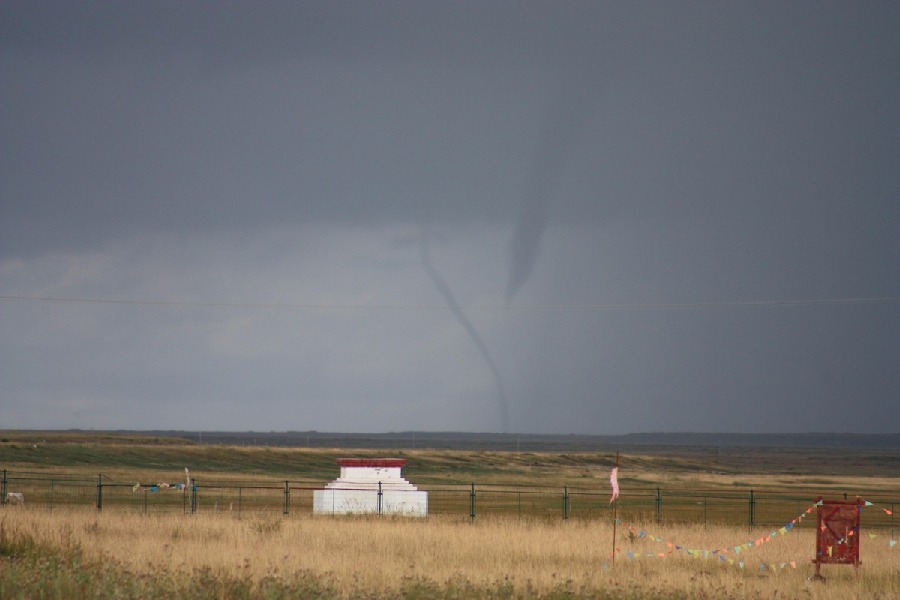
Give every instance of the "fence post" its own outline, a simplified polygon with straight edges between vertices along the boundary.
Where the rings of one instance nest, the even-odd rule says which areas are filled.
[[[563,507],[563,516],[564,520],[567,520],[569,515],[569,497],[567,489],[567,486],[564,486]]]
[[[102,489],[103,485],[102,482],[102,474],[98,474],[97,493],[97,501],[96,505],[99,513],[102,509]]]
[[[2,493],[2,497],[0,497],[0,504],[7,504],[8,500],[7,481],[8,483],[7,474],[7,470],[3,468],[2,483],[2,488],[0,488],[0,493]]]
[[[49,509],[51,513],[53,509],[53,505],[54,485],[55,482],[52,478],[50,481],[49,506]]]
[[[192,479],[191,495],[190,502],[190,514],[195,514],[197,507],[197,490],[198,488],[196,479]]]
[[[377,514],[382,515],[382,498],[383,500],[382,482],[380,481],[378,482],[377,505]]]
[[[658,486],[656,489],[656,497],[655,501],[656,509],[656,523],[658,526],[661,522],[661,508],[662,502],[661,491]]]
[[[475,486],[474,482],[471,483],[470,502],[470,520],[474,521],[476,517],[476,497]]]
[[[749,527],[752,529],[755,525],[755,504],[756,502],[754,492],[753,490],[750,490],[749,503]]]
[[[285,480],[284,483],[284,503],[283,514],[288,516],[289,512],[289,506],[290,496],[289,481]]]

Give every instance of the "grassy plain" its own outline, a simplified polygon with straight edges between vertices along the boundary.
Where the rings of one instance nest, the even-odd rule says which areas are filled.
[[[111,433],[0,431],[0,469],[48,472],[94,477],[99,473],[124,481],[178,478],[186,466],[203,479],[264,477],[277,480],[294,479],[330,481],[336,475],[336,458],[395,456],[409,459],[403,473],[418,484],[471,483],[554,485],[593,483],[607,478],[616,453],[609,450],[565,452],[474,450],[412,450],[276,447],[249,445],[200,444],[183,438]],[[688,489],[701,484],[710,488],[793,487],[835,488],[895,491],[900,465],[900,450],[819,449],[730,446],[702,447],[680,446],[636,446],[623,449],[621,460],[621,481],[635,485]]]
[[[176,511],[144,514],[126,510],[91,510],[89,506],[49,509],[31,504],[0,507],[0,598],[700,598],[900,598],[900,546],[890,548],[891,530],[872,530],[861,537],[862,566],[858,577],[850,566],[823,566],[826,583],[810,581],[815,530],[806,524],[759,547],[720,557],[711,550],[730,548],[769,534],[772,529],[702,525],[658,525],[650,519],[618,527],[616,559],[611,561],[612,524],[610,519],[570,519],[480,515],[473,523],[464,513],[433,515],[423,519],[318,516],[299,510],[283,517],[279,511],[238,513],[202,511],[192,515]],[[605,489],[614,454],[607,452],[538,452],[312,449],[201,445],[174,438],[131,436],[0,432],[0,469],[46,475],[146,481],[181,480],[186,464],[201,480],[332,480],[337,474],[335,459],[342,456],[402,456],[410,460],[403,476],[424,487],[468,483],[547,486],[582,485]],[[623,453],[620,482],[625,496],[632,487],[656,485],[671,489],[745,490],[749,488],[794,491],[802,498],[862,490],[896,499],[900,494],[898,454],[889,451],[815,452],[792,449],[682,449]]]

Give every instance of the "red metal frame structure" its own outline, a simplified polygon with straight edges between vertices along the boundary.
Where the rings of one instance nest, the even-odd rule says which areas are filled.
[[[816,576],[820,576],[820,569],[822,564],[852,564],[857,570],[861,563],[859,557],[860,523],[860,516],[864,502],[858,498],[854,501],[843,501],[823,500],[820,496],[816,499],[817,511],[817,524],[816,557],[812,562],[816,564]]]

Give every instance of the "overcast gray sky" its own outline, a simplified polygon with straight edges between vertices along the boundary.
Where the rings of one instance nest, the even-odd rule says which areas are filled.
[[[611,434],[644,431],[792,432],[804,431],[897,432],[900,418],[900,2],[465,2],[183,2],[0,2],[0,428],[142,428],[357,431],[447,430]]]

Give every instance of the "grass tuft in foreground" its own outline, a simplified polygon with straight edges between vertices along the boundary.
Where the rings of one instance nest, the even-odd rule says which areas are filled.
[[[80,544],[72,541],[61,546],[39,541],[31,534],[9,525],[4,518],[0,523],[0,599],[53,599],[68,600],[73,598],[116,599],[188,598],[193,599],[242,599],[335,598],[340,595],[325,578],[304,571],[284,579],[274,576],[254,577],[250,574],[238,575],[216,572],[208,566],[196,567],[188,573],[163,570],[158,572],[135,572],[127,566],[109,558],[97,559],[86,558]]]

